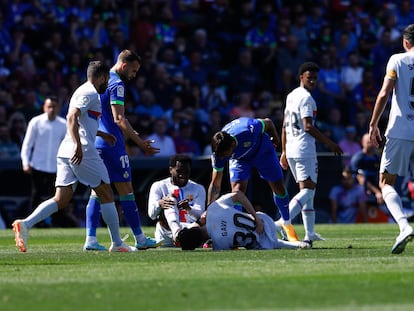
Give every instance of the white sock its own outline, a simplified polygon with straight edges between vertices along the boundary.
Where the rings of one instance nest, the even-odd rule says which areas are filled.
[[[50,216],[54,213],[58,211],[58,206],[54,199],[52,198],[41,203],[28,217],[23,220],[28,229],[32,228],[33,226],[41,221],[42,221]]]
[[[94,244],[98,242],[97,239],[97,237],[95,236],[86,236],[86,239],[85,244],[92,245],[90,244]]]
[[[291,200],[289,204],[290,218],[293,219],[300,213],[306,203],[311,199],[312,195],[312,190],[313,192],[313,197],[314,195],[314,190],[308,189],[309,188],[304,188],[299,191]]]
[[[177,209],[178,208],[167,208],[169,209],[164,209],[164,214],[168,224],[170,228],[172,233],[173,238],[174,242],[178,233],[181,229],[181,225],[179,221],[179,213]]]
[[[382,194],[387,207],[392,216],[399,226],[400,231],[403,231],[405,227],[409,225],[406,217],[402,209],[402,203],[400,197],[394,188],[390,185],[387,185],[382,188]]]
[[[314,202],[315,190],[311,189],[302,189],[308,191],[308,199],[304,205],[302,211],[302,218],[305,231],[305,240],[309,240],[311,236],[313,236],[315,232],[314,228],[315,224],[315,217]]]
[[[120,236],[119,221],[118,215],[114,202],[109,202],[111,203],[106,203],[102,204],[101,202],[101,212],[103,219],[107,225],[109,233],[110,233],[111,241],[116,245],[114,246],[118,246],[122,244],[122,240]]]

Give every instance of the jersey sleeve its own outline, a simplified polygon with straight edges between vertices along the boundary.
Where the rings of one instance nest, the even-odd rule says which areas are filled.
[[[395,55],[391,56],[387,64],[386,69],[386,78],[390,79],[391,80],[397,80],[397,64]]]
[[[214,153],[211,156],[211,161],[213,170],[220,172],[224,170],[224,167],[226,159],[222,159],[218,158]]]
[[[121,81],[120,80],[110,91],[110,104],[113,105],[124,105],[125,99],[125,86],[123,82]]]

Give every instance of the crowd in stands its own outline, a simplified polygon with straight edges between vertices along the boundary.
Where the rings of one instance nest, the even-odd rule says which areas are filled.
[[[384,75],[385,65],[390,55],[401,50],[401,30],[414,20],[413,0],[390,1],[368,0],[333,1],[319,0],[294,1],[284,0],[55,0],[9,0],[0,2],[0,158],[19,157],[19,150],[27,122],[40,112],[46,95],[53,94],[57,96],[64,117],[71,93],[86,79],[86,67],[90,60],[103,60],[111,65],[120,51],[127,48],[137,51],[142,58],[143,64],[136,78],[128,85],[126,109],[129,120],[141,135],[153,137],[160,146],[173,146],[159,154],[167,157],[175,152],[196,155],[208,154],[211,134],[218,130],[229,120],[242,116],[272,118],[279,130],[283,116],[283,104],[286,94],[297,85],[297,71],[300,64],[308,60],[318,63],[321,68],[317,90],[314,95],[319,107],[318,124],[323,131],[355,152],[355,145],[367,130],[367,123]],[[131,146],[129,151],[132,156],[141,154]]]

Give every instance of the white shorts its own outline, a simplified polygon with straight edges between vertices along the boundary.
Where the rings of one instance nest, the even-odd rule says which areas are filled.
[[[307,180],[310,176],[310,178],[316,185],[318,174],[318,162],[316,157],[314,158],[287,158],[288,163],[292,174],[296,182],[301,182]]]
[[[414,141],[403,140],[394,138],[387,138],[385,144],[381,157],[380,168],[379,172],[383,173],[386,171],[391,174],[395,174],[401,176],[406,176],[409,171],[409,167],[414,168]]]
[[[70,159],[57,157],[57,172],[55,186],[68,186],[79,182],[83,184],[92,188],[98,187],[102,182],[108,184],[110,183],[108,172],[105,166],[103,161],[100,157],[96,158],[82,159],[80,165],[74,165],[70,163]]]

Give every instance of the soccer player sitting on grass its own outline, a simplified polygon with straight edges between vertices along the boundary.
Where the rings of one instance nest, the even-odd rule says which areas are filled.
[[[158,244],[162,242],[162,246],[167,247],[173,247],[176,231],[172,232],[169,226],[165,215],[171,213],[175,214],[174,206],[177,205],[179,212],[179,221],[184,226],[189,225],[197,220],[205,210],[206,191],[204,187],[190,179],[192,160],[188,155],[178,154],[170,157],[169,170],[171,176],[153,183],[150,189],[148,203],[148,214],[150,218],[157,221],[155,232],[155,238]]]
[[[222,195],[222,196],[208,206],[207,210],[194,226],[180,230],[177,235],[177,241],[181,246],[183,250],[192,250],[198,247],[209,238],[212,240],[212,246],[213,250],[231,250],[239,247],[243,247],[247,249],[269,249],[288,248],[292,249],[303,248],[311,248],[310,242],[294,241],[290,242],[281,240],[277,238],[277,231],[275,222],[267,215],[261,212],[256,212],[248,199],[241,190]],[[249,213],[241,212],[233,206],[236,202],[240,203]]]

